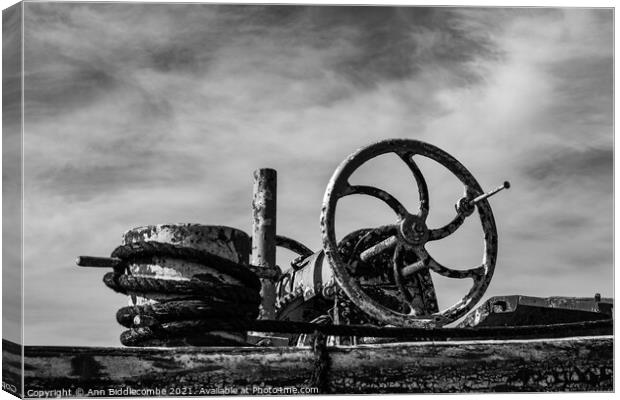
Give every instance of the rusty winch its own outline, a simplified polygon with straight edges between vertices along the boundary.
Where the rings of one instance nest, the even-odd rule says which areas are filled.
[[[129,329],[120,336],[123,344],[133,346],[225,345],[276,344],[281,337],[285,343],[294,343],[300,334],[312,333],[316,326],[330,326],[333,332],[339,331],[334,326],[363,326],[388,329],[395,327],[426,329],[443,326],[463,316],[475,306],[484,294],[493,275],[497,257],[497,231],[488,198],[509,186],[507,182],[486,194],[468,170],[452,156],[435,146],[417,140],[393,139],[379,142],[357,150],[338,166],[328,184],[324,197],[320,221],[323,247],[316,253],[297,241],[276,234],[276,172],[268,168],[255,171],[252,236],[234,228],[193,224],[154,225],[132,229],[124,234],[122,244],[113,251],[111,257],[78,257],[77,265],[113,268],[104,278],[106,286],[129,296],[129,304],[117,313],[118,322]],[[375,157],[389,153],[396,154],[412,172],[419,196],[419,208],[411,213],[392,195],[376,187],[349,184],[349,178],[361,165]],[[438,263],[425,248],[427,243],[445,238],[457,230],[476,211],[483,229],[484,250],[481,265],[468,270],[453,270]],[[456,214],[450,223],[440,228],[430,228],[425,224],[430,210],[427,184],[413,157],[427,157],[448,169],[464,185],[464,195],[455,205]],[[352,195],[372,196],[386,203],[394,213],[394,219],[383,226],[357,230],[336,241],[335,218],[339,199]],[[431,271],[449,278],[472,279],[474,285],[458,303],[439,311]],[[276,264],[276,249],[278,245],[299,254],[284,274]],[[359,335],[352,331],[347,340],[357,342],[356,337],[373,337],[384,331],[370,331]]]

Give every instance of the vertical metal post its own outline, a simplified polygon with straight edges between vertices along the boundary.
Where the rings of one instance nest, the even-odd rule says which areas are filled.
[[[252,208],[253,218],[252,241],[251,264],[259,267],[272,268],[276,266],[276,247],[275,243],[276,227],[277,183],[277,172],[273,169],[263,168],[254,171],[254,179]],[[274,319],[276,294],[274,282],[267,279],[261,279],[261,292],[262,301],[260,310],[259,319]]]

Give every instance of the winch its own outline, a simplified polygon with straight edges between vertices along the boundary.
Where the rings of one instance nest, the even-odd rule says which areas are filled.
[[[480,300],[489,286],[497,262],[498,236],[489,198],[510,186],[507,182],[487,192],[458,160],[439,148],[421,141],[408,139],[389,139],[361,148],[349,156],[337,167],[326,188],[320,218],[322,248],[315,252],[295,240],[276,234],[277,173],[270,169],[260,169],[254,172],[253,227],[251,236],[235,228],[194,224],[155,225],[131,229],[124,234],[122,244],[113,251],[111,257],[79,256],[77,265],[112,268],[104,277],[106,286],[129,296],[129,305],[117,312],[117,322],[130,329],[121,334],[121,343],[130,346],[217,346],[307,344],[307,334],[330,335],[337,344],[352,344],[382,340],[412,340],[490,337],[500,334],[506,337],[518,337],[525,332],[516,327],[476,328],[441,328],[467,314]],[[348,182],[353,173],[372,158],[394,153],[407,167],[417,188],[419,208],[411,212],[393,195],[375,186],[354,185]],[[478,219],[482,227],[483,254],[480,264],[469,269],[455,269],[440,264],[426,248],[427,243],[450,237],[470,217]],[[444,226],[430,228],[426,222],[431,209],[427,183],[418,165],[420,158],[432,159],[453,174],[463,186],[463,196],[456,201],[454,217]],[[355,195],[369,196],[381,200],[393,211],[394,217],[383,225],[356,230],[337,241],[335,227],[337,207],[341,199]],[[472,287],[461,300],[443,310],[439,309],[431,273],[454,279],[472,279]],[[283,247],[298,254],[284,274],[276,264],[276,247]],[[570,326],[561,326],[544,327],[543,331],[555,336],[570,332]],[[593,322],[586,329],[608,329]],[[594,316],[586,320],[604,319]]]

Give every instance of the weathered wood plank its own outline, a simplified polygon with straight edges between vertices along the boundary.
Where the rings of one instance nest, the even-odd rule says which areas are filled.
[[[433,343],[418,343],[414,345],[385,345],[380,349],[350,348],[341,350],[340,356],[334,358],[334,370],[340,372],[332,375],[331,385],[336,388],[349,386],[346,380],[353,381],[353,393],[364,393],[377,391],[392,392],[484,392],[596,390],[612,390],[613,370],[613,338],[600,338],[582,338],[543,340],[484,341]]]
[[[558,339],[465,341],[402,343],[329,348],[331,364],[328,376],[328,386],[332,393],[465,392],[554,391],[613,391],[613,336]],[[78,389],[102,390],[109,396],[108,390],[122,387],[176,390],[175,394],[200,395],[216,389],[224,390],[248,388],[249,393],[260,386],[307,388],[315,363],[315,356],[310,349],[284,348],[82,348],[26,346],[25,351],[25,390]]]

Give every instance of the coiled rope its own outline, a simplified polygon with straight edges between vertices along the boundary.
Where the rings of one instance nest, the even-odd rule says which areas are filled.
[[[112,272],[106,273],[103,278],[104,284],[116,292],[124,294],[145,294],[159,298],[157,303],[123,307],[117,313],[117,322],[130,329],[120,335],[121,344],[128,346],[143,346],[164,344],[229,345],[242,345],[247,344],[237,336],[226,332],[237,332],[237,330],[219,329],[204,329],[204,325],[214,328],[220,320],[235,320],[248,322],[257,318],[261,300],[259,276],[246,265],[242,265],[205,251],[159,242],[139,242],[119,246],[110,255],[123,261]],[[240,283],[234,284],[223,282],[220,277],[207,273],[195,275],[191,280],[174,280],[130,275],[127,268],[130,263],[149,263],[154,256],[170,257],[200,264],[227,276]],[[238,332],[246,330],[242,328]]]

